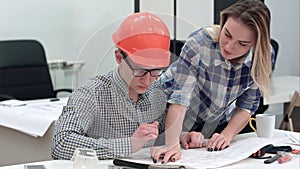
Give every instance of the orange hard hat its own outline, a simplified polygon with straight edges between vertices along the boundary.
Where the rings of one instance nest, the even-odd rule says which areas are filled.
[[[145,66],[158,68],[159,67],[165,67],[169,66],[170,60],[170,53],[169,49],[170,43],[170,38],[169,31],[167,27],[163,21],[158,17],[148,12],[138,12],[140,13],[135,13],[126,18],[121,24],[117,31],[113,34],[112,38],[116,46],[126,53],[131,60],[135,63]]]

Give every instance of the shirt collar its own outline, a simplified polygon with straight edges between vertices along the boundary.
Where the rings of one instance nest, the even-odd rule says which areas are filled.
[[[128,93],[129,89],[128,91],[128,86],[125,82],[120,76],[118,71],[118,67],[113,70],[113,74],[112,79],[113,79],[112,84],[117,92],[119,94],[124,97],[128,97],[129,99]]]
[[[247,66],[250,67],[251,67],[253,56],[253,46],[248,53],[245,55],[247,55],[243,63]]]
[[[216,56],[214,60],[214,66],[218,66],[224,63],[225,61],[226,63],[226,61],[223,56],[221,56],[220,48],[219,43],[215,43],[216,49]]]

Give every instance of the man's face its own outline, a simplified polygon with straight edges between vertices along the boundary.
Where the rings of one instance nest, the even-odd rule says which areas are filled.
[[[149,69],[140,65],[134,63],[127,57],[124,61],[122,68],[124,73],[123,72],[123,77],[129,88],[129,92],[131,92],[138,95],[139,94],[143,94],[146,92],[153,81],[153,80],[157,79],[161,72],[160,69]]]

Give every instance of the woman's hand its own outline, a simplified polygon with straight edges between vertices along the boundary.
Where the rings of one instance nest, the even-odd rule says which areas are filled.
[[[173,146],[166,146],[161,148],[159,147],[151,147],[150,151],[151,157],[154,163],[157,163],[161,158],[162,160],[161,164],[165,164],[169,161],[174,162],[179,159],[181,158],[181,150],[179,142],[178,144],[177,144]]]
[[[226,148],[230,145],[231,139],[227,138],[222,134],[216,133],[215,132],[209,140],[208,139],[207,147],[208,151],[217,151],[222,150]]]

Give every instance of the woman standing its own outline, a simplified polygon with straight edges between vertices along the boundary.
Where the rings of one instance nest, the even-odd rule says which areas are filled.
[[[252,114],[257,110],[261,96],[267,97],[269,89],[269,78],[272,67],[272,58],[274,58],[274,53],[270,44],[270,12],[267,6],[259,0],[241,0],[221,12],[221,21],[219,26],[212,26],[199,29],[192,33],[182,49],[179,59],[173,64],[169,68],[161,78],[161,81],[165,90],[169,97],[168,101],[169,107],[166,122],[166,144],[164,148],[160,148],[152,147],[151,154],[154,159],[158,160],[161,154],[164,154],[163,163],[170,160],[175,161],[180,158],[180,132],[182,129],[190,131],[201,131],[205,138],[209,138],[207,145],[208,150],[221,150],[227,147],[235,136],[244,128]]]

